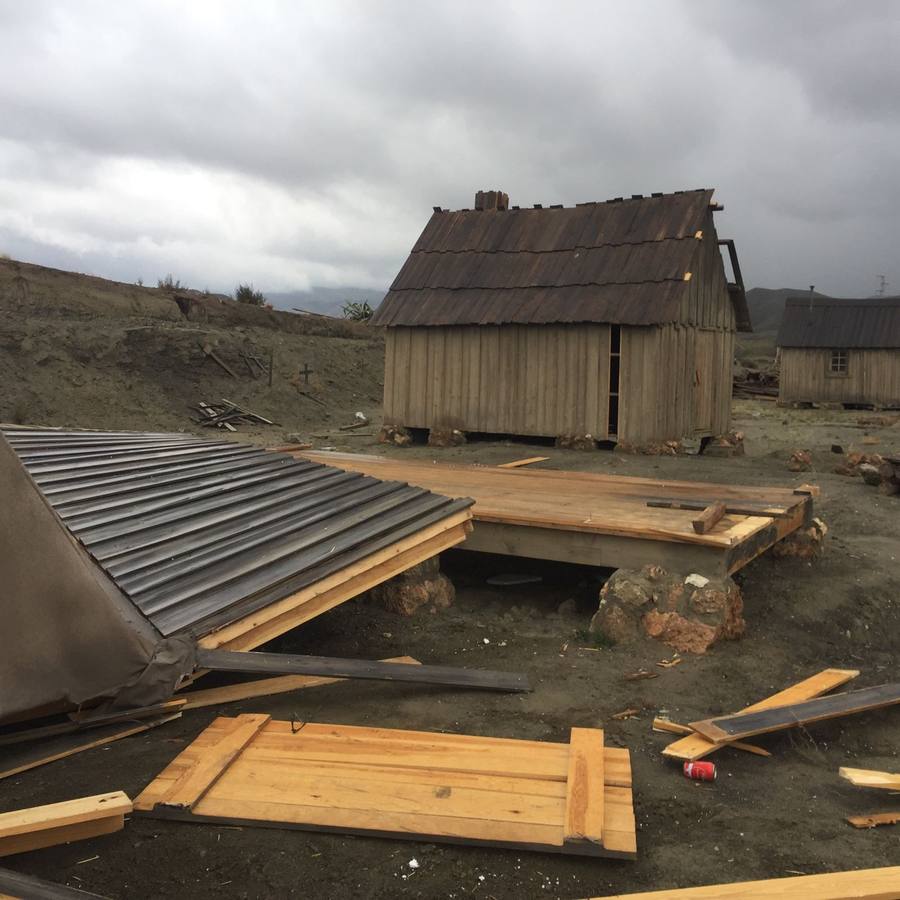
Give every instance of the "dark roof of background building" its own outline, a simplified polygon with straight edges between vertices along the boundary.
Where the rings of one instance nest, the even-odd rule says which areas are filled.
[[[796,296],[787,299],[777,338],[777,346],[803,348],[878,349],[900,348],[900,297],[886,297],[847,299]]]
[[[707,225],[713,190],[700,190],[583,204],[568,208],[498,209],[447,211],[436,209],[371,322],[383,326],[533,324],[586,322],[643,325],[678,322],[682,299],[689,283],[684,280],[701,245],[695,235]],[[737,309],[739,322],[749,321],[742,290],[734,303],[744,303],[743,314]]]
[[[191,434],[70,431],[3,426],[2,432],[61,521],[162,635],[186,632],[198,636],[242,618],[473,504],[470,499],[455,500],[399,482],[390,482],[228,440],[204,440]]]

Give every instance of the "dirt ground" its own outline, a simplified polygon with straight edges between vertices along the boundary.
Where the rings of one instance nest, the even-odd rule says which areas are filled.
[[[243,309],[200,295],[184,309],[166,293],[0,260],[0,421],[76,427],[191,430],[190,405],[225,396],[279,422],[232,436],[269,445],[304,436],[316,446],[417,458],[494,463],[535,455],[551,457],[543,466],[702,481],[789,486],[811,481],[823,489],[817,510],[830,527],[825,556],[814,563],[760,557],[739,573],[748,628],[744,637],[668,669],[655,666],[673,652],[653,641],[626,648],[593,643],[585,632],[607,571],[452,551],[441,562],[458,589],[451,609],[403,618],[358,599],[279,639],[277,650],[365,658],[411,655],[425,662],[525,671],[535,691],[519,696],[395,684],[347,683],[187,713],[178,722],[0,781],[0,811],[119,789],[135,795],[216,716],[261,711],[281,718],[564,741],[573,726],[603,727],[608,742],[632,750],[639,858],[631,862],[278,830],[190,825],[133,817],[119,834],[8,858],[5,866],[115,898],[268,898],[272,897],[569,898],[900,863],[897,827],[858,832],[844,822],[846,815],[897,808],[897,797],[852,788],[836,776],[839,765],[898,770],[900,710],[884,710],[758,739],[774,753],[769,760],[725,749],[715,756],[720,776],[712,785],[690,782],[659,752],[671,738],[651,731],[651,718],[663,712],[680,723],[736,710],[826,667],[859,668],[858,688],[896,679],[900,629],[900,500],[831,470],[842,459],[829,448],[900,454],[900,426],[860,427],[862,413],[781,409],[766,401],[736,401],[734,426],[747,434],[745,458],[623,456],[606,451],[562,451],[540,443],[477,442],[445,450],[387,448],[377,443],[384,344],[368,330]],[[246,347],[264,354],[275,347],[274,387],[249,375],[238,353]],[[491,574],[525,571],[541,575],[542,583],[501,589],[485,584]],[[813,471],[790,474],[785,462],[792,449],[812,450]],[[201,342],[213,345],[240,377],[231,378],[198,348]],[[373,427],[350,433],[338,430],[359,410],[372,417]],[[624,680],[641,666],[659,673],[653,680]],[[638,716],[618,722],[610,716],[631,707]],[[313,370],[308,387],[296,374],[306,364]]]
[[[633,647],[593,646],[585,631],[606,571],[457,552],[446,554],[442,564],[458,589],[457,603],[450,610],[404,618],[355,600],[279,639],[276,650],[369,658],[409,654],[425,662],[525,671],[535,689],[528,695],[503,695],[397,684],[345,683],[193,712],[160,728],[0,782],[0,807],[10,809],[118,789],[135,795],[216,716],[262,711],[281,718],[564,741],[571,726],[603,727],[608,743],[632,750],[638,841],[637,861],[614,861],[428,843],[275,830],[168,823],[134,816],[119,834],[9,858],[7,866],[111,897],[267,898],[272,897],[575,898],[661,888],[899,864],[898,829],[855,830],[844,822],[846,815],[897,808],[896,796],[852,788],[836,776],[839,765],[898,770],[900,710],[888,709],[757,739],[774,753],[767,759],[724,749],[715,756],[719,779],[710,785],[692,782],[659,753],[671,737],[651,732],[651,719],[662,712],[681,723],[738,709],[826,667],[859,668],[858,688],[896,679],[900,624],[900,502],[855,479],[833,474],[832,444],[883,452],[900,450],[900,427],[859,428],[860,413],[782,409],[758,400],[735,404],[735,426],[745,431],[748,455],[740,459],[645,457],[561,450],[512,442],[476,443],[444,451],[420,447],[388,450],[394,456],[496,462],[540,454],[551,458],[544,466],[735,483],[793,485],[812,480],[823,488],[817,511],[830,527],[826,555],[812,564],[763,556],[739,573],[748,625],[745,636],[666,670],[655,665],[673,652],[652,641]],[[490,574],[524,571],[542,575],[541,584],[499,589],[485,584]],[[386,452],[371,439],[330,435],[313,442],[369,452]],[[791,448],[812,449],[814,471],[792,474],[784,465]],[[653,680],[626,681],[623,676],[643,666],[660,674]],[[622,722],[610,716],[631,706],[641,712]]]

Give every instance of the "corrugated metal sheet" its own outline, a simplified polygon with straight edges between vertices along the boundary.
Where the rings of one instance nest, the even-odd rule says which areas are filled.
[[[434,213],[373,319],[373,325],[398,326],[576,322],[591,322],[644,325],[677,321],[688,273],[699,245],[694,236],[707,221],[713,190],[703,190],[601,203],[588,203],[569,208],[440,211]]]
[[[888,297],[849,299],[800,297],[787,298],[776,344],[782,347],[859,349],[885,349],[900,348],[900,297]]]
[[[387,482],[235,442],[202,440],[192,435],[65,431],[8,427],[2,431],[45,496],[70,531],[164,636],[187,631],[199,636],[291,594],[368,555],[466,507],[472,501],[454,500],[398,482]]]

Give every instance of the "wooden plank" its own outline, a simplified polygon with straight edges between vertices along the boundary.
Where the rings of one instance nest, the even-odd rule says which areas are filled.
[[[4,856],[104,834],[119,830],[124,826],[124,815],[132,811],[131,800],[121,791],[108,793],[25,809],[0,814],[0,856]]]
[[[118,711],[100,715],[83,714],[77,715],[73,714],[71,721],[12,732],[0,737],[0,745],[9,745],[67,734],[88,729],[144,718],[151,718],[176,712],[185,704],[183,699],[175,699],[151,706]]]
[[[572,728],[569,749],[570,753],[565,804],[564,841],[586,841],[602,844],[604,815],[604,753],[603,732],[595,729]]]
[[[697,534],[704,534],[711,530],[723,517],[726,513],[726,505],[722,502],[716,502],[708,506],[696,517],[692,521],[692,527]]]
[[[859,675],[859,670],[826,669],[821,672],[767,698],[745,708],[742,712],[753,712],[793,703],[817,697],[846,683]],[[726,745],[726,743],[711,741],[698,734],[692,734],[667,746],[662,752],[665,756],[681,760],[693,761],[704,757]]]
[[[550,458],[543,456],[536,456],[528,458],[520,459],[500,464],[498,464],[497,468],[516,468],[540,462],[546,461]]]
[[[109,726],[105,729],[92,730],[89,734],[70,734],[46,741],[41,741],[37,747],[21,748],[15,751],[5,750],[3,756],[3,763],[5,767],[0,773],[1,779],[65,758],[69,756],[138,734],[180,717],[181,712],[126,727]]]
[[[227,769],[257,736],[262,728],[269,722],[271,716],[264,714],[242,714],[235,719],[233,729],[205,754],[195,767],[188,770],[174,783],[161,802],[168,806],[191,808],[218,781]]]
[[[728,741],[812,723],[846,715],[878,709],[900,703],[900,682],[875,686],[855,691],[818,698],[790,705],[776,707],[755,712],[747,712],[690,723],[695,731],[713,741]]]
[[[872,828],[884,825],[888,825],[900,823],[900,811],[892,812],[880,813],[847,817],[847,822],[857,828]]]
[[[334,677],[295,675],[286,675],[202,690],[192,691],[183,695],[185,702],[182,710],[189,710],[289,692],[312,687],[323,686],[342,682],[347,679]],[[409,656],[404,656],[382,660],[386,662],[414,665],[420,665],[419,661]]]
[[[652,725],[654,731],[671,733],[685,735],[694,735],[695,733],[689,726],[685,726],[665,719],[654,718]],[[767,757],[771,757],[771,752],[759,746],[738,741],[730,742],[729,746],[735,749],[739,749],[753,754]]]
[[[680,889],[674,889],[605,896],[605,900],[754,900],[769,897],[781,900],[896,900],[900,893],[900,866],[799,876]],[[597,897],[591,900],[604,900]]]
[[[283,673],[393,681],[424,684],[434,684],[510,692],[526,692],[531,690],[526,675],[519,673],[510,673],[445,666],[425,665],[413,666],[368,660],[358,660],[273,653],[209,650],[200,647],[197,651],[197,666],[208,670],[268,674]]]
[[[839,776],[845,779],[855,786],[896,791],[900,791],[900,774],[854,768],[843,767],[839,768]]]

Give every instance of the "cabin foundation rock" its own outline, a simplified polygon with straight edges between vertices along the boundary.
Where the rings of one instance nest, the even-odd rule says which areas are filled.
[[[555,441],[555,447],[562,449],[585,450],[594,450],[598,447],[596,441],[591,434],[561,434],[556,436]]]
[[[744,438],[744,433],[739,431],[733,431],[712,437],[704,449],[704,454],[708,456],[719,457],[736,457],[745,455]]]
[[[828,531],[828,527],[818,516],[808,525],[794,532],[775,544],[770,550],[775,558],[796,558],[804,560],[812,560],[820,557],[824,551],[825,537]]]
[[[456,428],[439,426],[430,429],[428,436],[428,446],[441,448],[464,445],[467,442],[465,434],[460,430]]]
[[[658,566],[646,566],[640,570],[617,570],[600,591],[600,605],[590,624],[590,631],[600,633],[616,643],[630,643],[649,636],[681,652],[702,654],[717,641],[739,638],[745,630],[742,595],[738,586],[731,577],[709,579],[695,573],[686,577],[671,573]]]
[[[424,607],[430,607],[431,613],[447,608],[453,604],[455,597],[455,587],[448,577],[440,572],[439,557],[436,556],[377,586],[368,593],[371,601],[387,610],[405,616],[411,616]]]
[[[407,446],[412,443],[412,438],[408,430],[402,426],[388,424],[384,424],[379,433],[377,439],[379,443],[392,444],[398,446]]]

